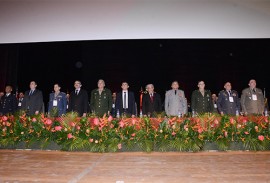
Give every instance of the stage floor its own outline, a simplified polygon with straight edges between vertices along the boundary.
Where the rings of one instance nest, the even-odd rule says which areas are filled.
[[[186,183],[213,182],[235,182],[239,183],[258,182],[270,182],[270,151],[264,152],[245,152],[241,151],[233,152],[199,152],[195,153],[171,152],[162,153],[158,152],[149,153],[137,152],[105,153],[72,152],[28,150],[2,150],[0,152],[0,183],[44,182],[90,183],[138,183],[142,182],[165,183],[177,183],[182,182]]]

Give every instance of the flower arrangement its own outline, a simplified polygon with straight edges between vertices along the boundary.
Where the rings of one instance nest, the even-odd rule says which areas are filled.
[[[145,117],[139,118],[119,118],[105,117],[99,118],[95,116],[90,116],[81,118],[75,113],[71,112],[61,117],[49,117],[43,114],[32,116],[27,116],[23,113],[12,116],[4,116],[0,117],[0,147],[6,147],[15,146],[20,143],[24,143],[31,148],[31,143],[40,143],[40,148],[44,148],[53,142],[59,145],[62,150],[85,150],[95,152],[140,151],[144,151],[148,152],[155,151],[191,151],[195,152],[203,149],[206,143],[216,143],[219,150],[230,150],[232,143],[241,143],[244,150],[251,150],[255,151],[268,149],[270,144],[269,129],[270,129],[268,116],[221,116],[217,114],[206,114],[193,117],[165,117],[161,116],[154,118]]]

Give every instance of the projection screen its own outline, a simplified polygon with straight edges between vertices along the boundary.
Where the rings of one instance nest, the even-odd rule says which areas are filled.
[[[0,0],[0,43],[42,42],[82,40],[143,39],[192,38],[270,38],[270,1],[266,0],[105,0],[44,0]]]

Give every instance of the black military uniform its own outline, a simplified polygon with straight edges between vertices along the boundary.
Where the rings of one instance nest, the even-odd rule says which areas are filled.
[[[5,94],[2,98],[1,96],[0,107],[0,115],[4,115],[9,113],[11,114],[15,112],[17,108],[18,102],[17,104],[17,99],[15,95],[10,93],[11,94]]]
[[[208,90],[204,90],[204,97],[202,94],[199,90],[196,90],[192,92],[191,101],[191,107],[193,112],[200,114],[208,112],[213,112],[213,105],[211,97],[211,92]]]
[[[110,90],[106,88],[104,88],[100,95],[99,92],[99,90],[97,89],[92,90],[91,94],[91,98],[90,105],[92,112],[93,112],[97,115],[101,117],[105,114],[108,114],[109,110],[110,112],[112,108],[112,94]]]
[[[218,99],[217,103],[219,112],[223,112],[225,114],[232,115],[236,115],[237,111],[239,114],[240,110],[240,103],[237,91],[232,90],[230,91],[223,90],[219,92]]]

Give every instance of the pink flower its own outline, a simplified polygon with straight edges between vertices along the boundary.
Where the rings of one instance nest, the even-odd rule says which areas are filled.
[[[57,131],[61,131],[62,127],[60,126],[55,126],[55,130]]]
[[[230,123],[232,124],[236,123],[235,122],[233,118],[230,118]]]
[[[70,132],[67,136],[68,140],[69,139],[73,138],[73,136]]]
[[[254,127],[256,131],[258,130],[258,126],[256,126]]]
[[[174,136],[177,134],[173,131],[172,134]]]
[[[133,118],[132,121],[132,125],[135,125],[136,123],[136,119]]]
[[[246,131],[244,133],[247,135],[250,133]]]
[[[135,137],[136,134],[134,133],[130,136]]]
[[[76,126],[75,125],[75,123],[73,122],[69,122],[69,125],[72,127]]]
[[[264,141],[264,136],[263,135],[259,135],[258,138],[260,141]]]
[[[79,130],[80,130],[80,126],[76,126],[76,129]]]
[[[90,140],[89,138],[89,142],[91,142],[91,143],[95,140],[91,138]]]
[[[109,116],[108,120],[110,123],[113,119],[113,117],[111,116]]]
[[[219,122],[216,118],[214,121],[215,124],[219,124]]]
[[[99,119],[98,118],[94,118],[93,122],[95,126],[98,126],[99,124]]]
[[[224,133],[225,138],[226,137],[228,136],[228,132],[226,130]]]
[[[45,124],[50,125],[52,124],[52,120],[48,119],[46,119]]]
[[[124,126],[124,122],[122,120],[119,122],[119,125],[122,129]]]
[[[199,134],[203,132],[203,129],[201,128],[199,128],[198,131]]]
[[[117,145],[119,150],[120,149],[122,148],[122,145],[120,144]]]
[[[36,122],[37,121],[35,117],[34,119],[33,117],[32,122]]]
[[[89,135],[90,131],[89,128],[88,130],[87,128],[86,133],[88,133]]]
[[[3,116],[2,119],[3,121],[7,121],[9,119],[5,116]]]

